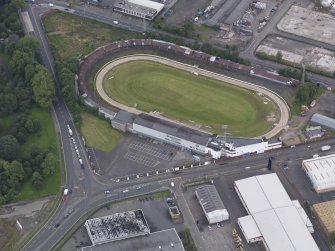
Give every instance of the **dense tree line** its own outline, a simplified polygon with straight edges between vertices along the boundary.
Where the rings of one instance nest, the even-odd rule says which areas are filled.
[[[187,46],[195,50],[200,50],[209,54],[213,55],[242,64],[246,65],[250,65],[251,64],[250,60],[242,58],[239,55],[239,50],[237,46],[235,45],[229,46],[231,45],[226,45],[225,48],[220,48],[213,46],[209,43],[205,43],[199,44],[198,42],[192,43],[186,43],[183,38],[170,35],[165,35],[154,33],[147,33],[146,36],[147,38],[156,39],[162,40],[174,43],[178,45]]]
[[[52,149],[39,149],[33,144],[25,155],[21,154],[21,144],[25,143],[29,136],[40,132],[41,128],[41,121],[36,119],[32,119],[27,116],[33,105],[48,109],[56,98],[53,78],[49,71],[43,66],[39,62],[37,51],[39,47],[39,43],[34,37],[26,36],[16,42],[4,41],[0,42],[0,52],[8,59],[6,62],[7,68],[3,64],[0,70],[0,205],[15,199],[18,194],[21,182],[31,178],[33,185],[37,188],[42,186],[46,177],[54,172],[58,164],[58,157],[53,153]],[[0,37],[6,37],[14,33],[21,35],[22,30],[19,21],[17,10],[23,6],[24,2],[21,0],[0,0],[0,6],[2,9],[0,16]],[[6,128],[2,128],[2,118],[9,115],[13,118],[11,124]]]
[[[16,34],[21,35],[22,33],[22,27],[21,27],[18,14],[17,9],[21,8],[25,5],[23,0],[0,0],[0,10],[1,8],[0,15],[0,38],[6,38],[10,35],[12,34]]]
[[[301,80],[302,76],[302,72],[300,70],[294,69],[288,67],[286,68],[282,68],[278,70],[278,72],[279,74],[284,76],[293,78],[299,80]]]
[[[322,94],[323,90],[323,88],[318,84],[307,82],[307,83],[299,85],[297,89],[296,95],[295,98],[295,104],[298,106],[305,105],[309,105],[312,101],[316,99]]]

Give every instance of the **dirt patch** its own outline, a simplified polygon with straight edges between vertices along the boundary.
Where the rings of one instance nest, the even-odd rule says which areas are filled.
[[[309,123],[310,119],[314,113],[321,113],[325,115],[330,117],[335,118],[335,106],[330,104],[335,104],[335,94],[330,91],[326,91],[319,99],[315,107],[308,111],[306,116],[302,117],[298,115],[291,118],[288,129],[282,134],[282,140],[285,144],[290,145],[301,143],[306,140],[304,134],[304,130],[305,126]]]
[[[166,18],[166,22],[169,24],[178,26],[183,24],[188,20],[193,20],[198,11],[199,10],[203,11],[212,1],[213,0],[179,0],[174,6],[171,10],[172,10],[172,14]]]

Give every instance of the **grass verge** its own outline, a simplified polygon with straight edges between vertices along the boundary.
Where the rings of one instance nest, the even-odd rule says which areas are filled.
[[[16,243],[20,236],[19,233],[13,224],[12,224],[8,221],[4,219],[0,219],[0,229],[1,237],[0,250],[3,251],[8,251],[15,250],[14,247],[15,243]]]
[[[71,237],[78,229],[79,227],[83,225],[86,219],[87,219],[98,210],[102,208],[110,205],[114,203],[118,203],[132,199],[132,200],[135,199],[143,197],[143,195],[139,195],[141,196],[136,196],[124,199],[120,199],[113,201],[113,202],[100,205],[90,210],[81,216],[69,229],[63,236],[62,239],[57,242],[51,249],[51,251],[66,251],[62,249],[62,247]],[[151,193],[146,194],[144,197],[148,197],[148,196],[152,197],[157,198],[171,197],[171,193],[170,190],[161,190],[163,191],[159,191]]]
[[[47,15],[44,19],[44,26],[53,51],[57,61],[58,59],[81,58],[91,52],[96,48],[107,44],[113,41],[142,37],[140,33],[131,32],[118,28],[93,20],[62,12],[55,12]]]
[[[97,117],[91,114],[86,112],[81,113],[82,120],[82,124],[80,130],[85,139],[86,144],[91,147],[107,152],[110,152],[116,145],[120,140],[122,138],[123,134],[116,130],[111,127],[110,123],[103,119]]]
[[[39,133],[32,135],[28,137],[26,142],[21,146],[20,151],[20,156],[26,156],[29,152],[32,146],[34,145],[41,149],[49,149],[58,157],[56,135],[54,126],[52,118],[50,112],[46,110],[41,108],[36,107],[31,109],[28,115],[29,118],[34,118],[39,120],[41,124],[41,129]],[[20,194],[17,200],[22,200],[31,199],[44,196],[56,194],[58,192],[60,183],[60,168],[56,168],[54,174],[47,177],[46,178],[43,186],[39,189],[34,188],[32,184],[31,179],[24,181],[22,185],[20,190]]]
[[[108,95],[117,101],[132,107],[135,106],[139,109],[146,112],[157,111],[168,117],[190,124],[201,127],[216,133],[222,133],[221,125],[225,124],[229,125],[229,132],[235,136],[257,136],[271,129],[272,123],[267,122],[267,116],[274,111],[274,104],[270,101],[253,93],[249,90],[226,83],[202,76],[195,76],[194,74],[154,62],[148,61],[137,61],[122,64],[114,68],[107,73],[103,81],[103,85],[104,89]]]

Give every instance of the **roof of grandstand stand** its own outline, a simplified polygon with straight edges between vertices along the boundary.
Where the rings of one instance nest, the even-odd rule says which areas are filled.
[[[148,234],[151,232],[143,214],[142,210],[132,210],[134,211],[129,211],[106,216],[87,220],[84,225],[87,231],[93,245],[100,244],[112,241]]]
[[[255,222],[263,238],[265,245],[272,251],[315,251],[319,249],[295,206],[282,185],[276,173],[268,174],[256,176],[235,181],[235,187],[246,209]],[[242,227],[246,227],[248,232],[250,233],[254,232],[254,235],[258,235],[253,224],[242,225]],[[248,226],[251,226],[253,231],[248,231]]]
[[[155,130],[161,132],[186,140],[202,145],[207,145],[208,142],[212,135],[184,126],[165,120],[142,113],[135,118],[133,123],[139,125]]]

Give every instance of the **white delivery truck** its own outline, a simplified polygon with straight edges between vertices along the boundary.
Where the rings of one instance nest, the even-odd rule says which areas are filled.
[[[327,151],[331,149],[331,146],[330,145],[326,145],[321,147],[321,151]]]

